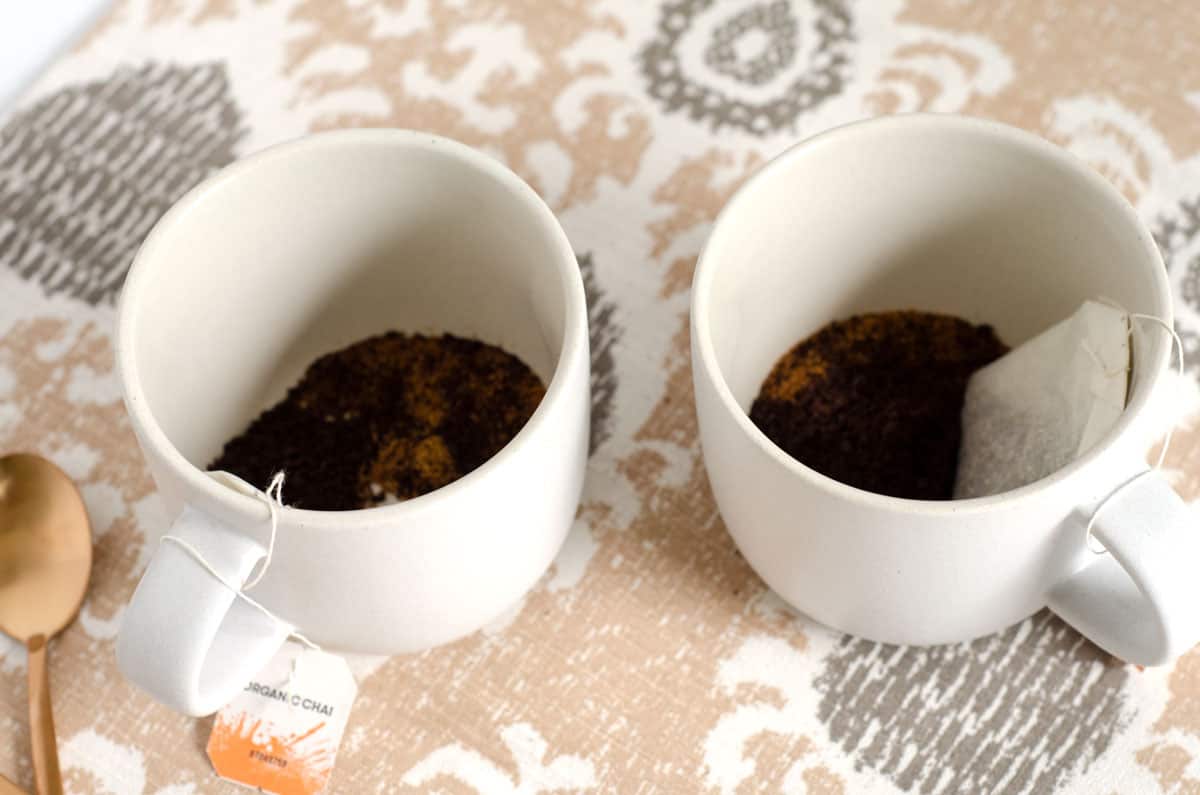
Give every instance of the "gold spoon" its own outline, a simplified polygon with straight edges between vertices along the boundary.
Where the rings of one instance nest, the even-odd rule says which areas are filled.
[[[37,792],[41,795],[62,795],[62,783],[58,762],[47,671],[46,645],[49,638],[69,624],[79,609],[86,590],[92,561],[92,542],[88,518],[80,494],[68,476],[52,463],[35,455],[21,454],[0,457],[0,629],[26,645],[28,652],[28,675],[33,767]]]

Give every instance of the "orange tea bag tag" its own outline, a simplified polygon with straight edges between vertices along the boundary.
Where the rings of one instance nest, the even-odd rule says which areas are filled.
[[[358,687],[344,658],[289,641],[237,697],[218,712],[206,750],[218,776],[275,795],[315,795],[326,787]]]

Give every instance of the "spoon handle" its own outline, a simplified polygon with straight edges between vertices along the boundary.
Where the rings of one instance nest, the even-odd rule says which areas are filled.
[[[28,640],[28,682],[33,764],[37,795],[62,795],[63,791],[58,759],[47,668],[47,652],[45,635],[36,635]]]

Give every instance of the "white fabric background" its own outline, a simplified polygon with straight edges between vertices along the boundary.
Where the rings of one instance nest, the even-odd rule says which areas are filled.
[[[34,2],[13,2],[0,4],[0,115],[4,114],[24,87],[30,83],[60,53],[67,49],[77,36],[85,32],[109,5],[109,0],[38,0]]]

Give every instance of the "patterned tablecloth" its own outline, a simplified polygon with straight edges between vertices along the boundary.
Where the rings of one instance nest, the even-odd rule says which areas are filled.
[[[883,646],[835,634],[789,611],[746,566],[721,524],[702,470],[690,385],[687,310],[692,265],[720,207],[750,172],[797,139],[859,117],[922,109],[988,116],[1036,131],[1079,155],[1125,191],[1154,230],[1170,270],[1191,372],[1200,362],[1200,3],[980,0],[672,0],[660,3],[603,0],[124,0],[71,52],[59,60],[0,123],[0,450],[35,449],[61,464],[80,484],[94,523],[96,568],[80,618],[51,648],[62,761],[71,792],[176,794],[233,790],[213,777],[203,749],[211,723],[172,714],[121,680],[112,651],[123,608],[166,522],[124,415],[112,355],[113,304],[132,254],[156,218],[191,185],[226,163],[274,142],[332,127],[386,125],[434,130],[493,153],[529,181],[555,209],[578,253],[589,293],[595,393],[594,448],[580,517],[548,575],[512,612],[465,640],[415,656],[352,661],[362,686],[330,788],[336,792],[1048,792],[1200,792],[1200,649],[1169,668],[1142,670],[1111,660],[1045,611],[993,638],[927,650]],[[30,788],[23,649],[0,637],[0,770]],[[1167,462],[1185,497],[1200,497],[1200,392],[1189,374],[1162,405],[1184,419]]]

